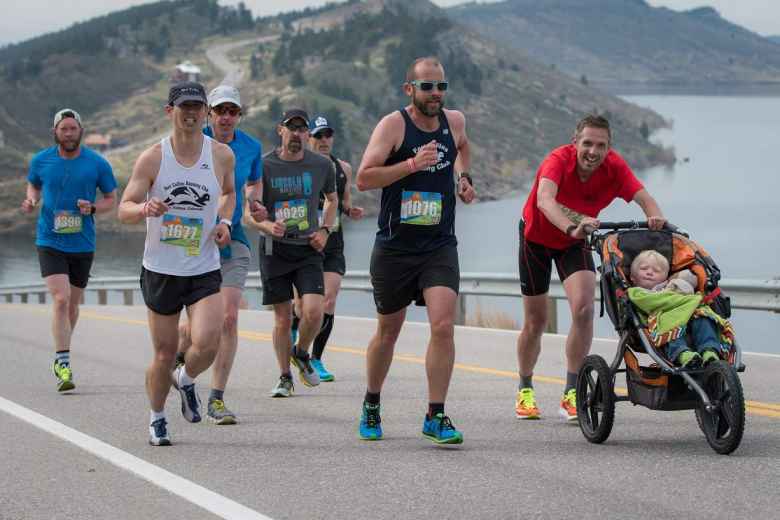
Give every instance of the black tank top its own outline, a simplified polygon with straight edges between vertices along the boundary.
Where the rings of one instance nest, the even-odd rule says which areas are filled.
[[[342,250],[344,246],[342,227],[345,216],[343,212],[343,199],[346,186],[346,175],[338,159],[330,154],[330,159],[334,164],[336,172],[336,184],[338,200],[338,205],[336,218],[339,223],[337,230],[332,231],[328,239],[324,252],[326,253],[334,251]],[[324,196],[321,194],[320,198],[319,209],[322,210],[324,206]]]
[[[423,131],[415,125],[404,108],[399,111],[405,120],[404,140],[399,149],[392,152],[384,166],[389,166],[404,161],[415,156],[419,148],[433,140],[437,142],[439,155],[437,164],[426,170],[413,173],[383,188],[382,192],[376,245],[383,248],[412,253],[429,252],[444,246],[458,244],[454,232],[455,208],[455,186],[453,170],[458,151],[444,111],[439,113],[439,128],[432,132]]]

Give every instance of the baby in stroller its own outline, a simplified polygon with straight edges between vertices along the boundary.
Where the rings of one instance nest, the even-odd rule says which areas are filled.
[[[670,265],[667,259],[657,251],[648,249],[639,253],[630,265],[630,277],[634,287],[629,288],[628,297],[639,310],[653,345],[663,351],[668,359],[681,367],[694,369],[720,359],[720,353],[728,351],[733,332],[729,322],[714,312],[708,305],[702,304],[702,295],[696,292],[698,282],[697,277],[692,271],[685,269],[669,276]]]

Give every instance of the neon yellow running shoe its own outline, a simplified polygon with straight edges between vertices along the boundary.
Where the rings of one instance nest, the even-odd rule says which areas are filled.
[[[74,389],[75,385],[73,382],[73,376],[69,365],[62,365],[55,360],[52,371],[57,378],[57,391],[62,392],[69,391]]]
[[[535,400],[535,392],[533,388],[521,388],[516,395],[516,418],[523,420],[538,420],[540,417],[540,413]]]
[[[572,388],[564,394],[560,404],[559,413],[561,416],[567,419],[567,421],[573,421],[577,420],[576,395],[576,390]]]

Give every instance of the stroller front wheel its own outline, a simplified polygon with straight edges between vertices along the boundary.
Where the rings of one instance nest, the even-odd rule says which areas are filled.
[[[615,402],[614,387],[614,379],[609,367],[604,359],[597,355],[588,355],[578,373],[576,392],[577,396],[576,405],[580,429],[587,440],[593,443],[602,443],[609,437],[614,421]]]
[[[701,383],[703,389],[712,403],[712,410],[706,410],[702,402],[695,410],[697,421],[712,449],[720,454],[728,454],[736,450],[740,443],[743,435],[745,423],[745,404],[743,390],[738,376],[734,368],[724,361],[717,361],[710,364],[703,375]]]

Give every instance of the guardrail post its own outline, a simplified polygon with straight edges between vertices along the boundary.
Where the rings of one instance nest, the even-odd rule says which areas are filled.
[[[98,305],[106,305],[107,303],[107,291],[104,289],[99,289],[97,290],[98,300]]]
[[[28,293],[20,293],[21,301],[21,303],[26,304],[28,303]]]
[[[548,319],[547,323],[546,332],[551,333],[557,333],[558,330],[557,325],[557,300],[552,298],[548,297],[547,301],[548,313]]]
[[[133,305],[133,290],[127,289],[126,289],[122,291],[123,293],[123,301],[124,305],[131,306]]]
[[[39,292],[37,293],[38,297],[38,303],[41,304],[45,304],[46,302],[46,292]]]
[[[455,325],[466,325],[466,295],[460,293],[457,297],[456,302]]]

